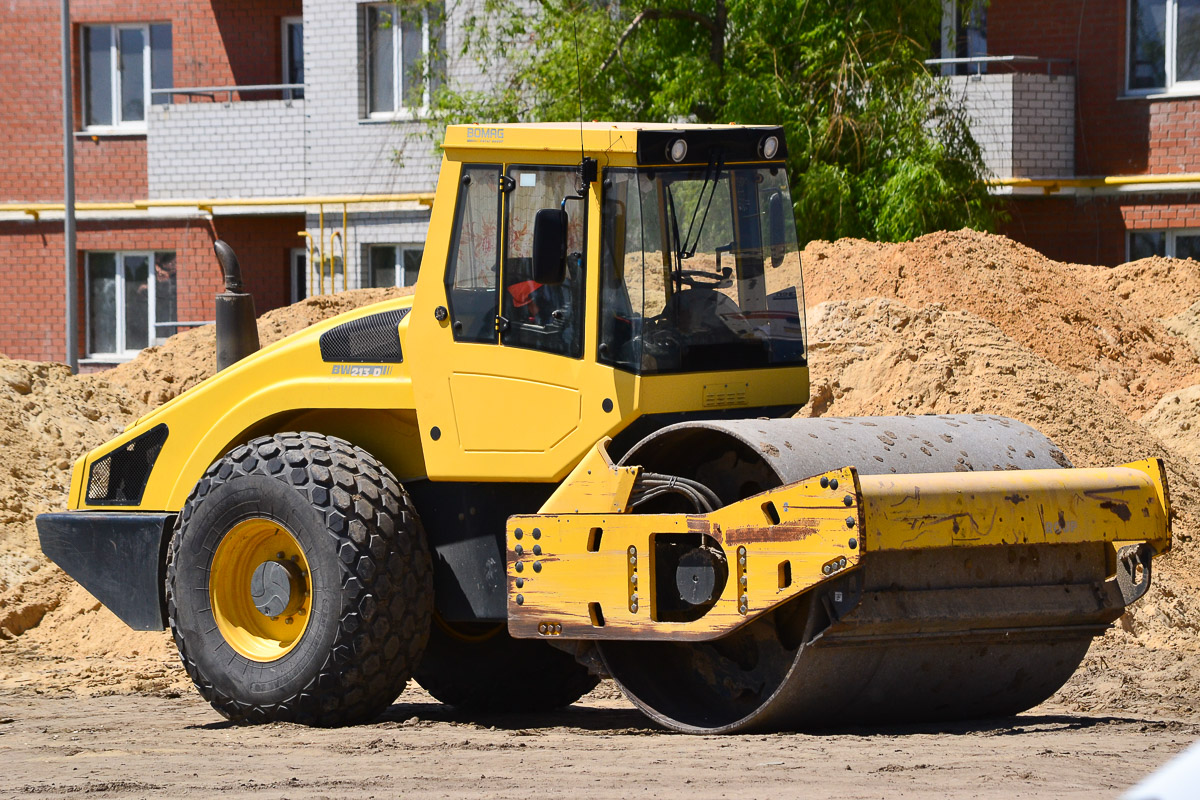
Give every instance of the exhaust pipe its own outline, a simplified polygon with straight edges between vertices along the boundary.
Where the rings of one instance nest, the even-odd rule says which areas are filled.
[[[232,247],[218,238],[214,243],[215,254],[224,274],[225,291],[216,295],[216,348],[217,370],[220,371],[260,349],[253,298],[251,294],[244,292],[240,266]]]

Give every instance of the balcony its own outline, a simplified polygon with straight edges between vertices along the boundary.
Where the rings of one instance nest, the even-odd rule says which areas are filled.
[[[967,73],[943,76],[952,98],[961,99],[967,111],[973,135],[983,151],[985,164],[996,178],[1027,178],[1072,177],[1075,173],[1075,75],[1057,74],[1068,61],[1024,56],[982,56],[970,58],[930,59],[926,64],[942,67],[944,72],[956,67]]]
[[[305,158],[305,115],[301,84],[275,84],[250,86],[181,88],[157,92],[147,115],[148,190],[150,199],[286,196],[304,194]]]

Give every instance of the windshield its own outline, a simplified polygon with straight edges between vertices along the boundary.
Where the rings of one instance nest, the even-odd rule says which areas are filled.
[[[712,371],[804,363],[804,326],[799,252],[785,170],[778,167],[712,167],[652,170],[614,169],[606,170],[603,208],[602,299],[599,357],[605,362],[641,373]]]

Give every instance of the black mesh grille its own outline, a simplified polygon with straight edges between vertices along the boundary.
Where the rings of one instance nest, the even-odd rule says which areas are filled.
[[[403,361],[398,326],[411,309],[406,308],[367,316],[345,323],[325,332],[320,338],[320,345],[323,362],[385,363],[399,363]]]
[[[95,461],[90,467],[86,500],[87,505],[118,506],[131,506],[140,504],[143,493],[153,466],[168,436],[168,427],[164,424],[160,424]]]

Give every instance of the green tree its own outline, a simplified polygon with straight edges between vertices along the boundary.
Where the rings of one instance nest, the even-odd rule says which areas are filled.
[[[593,0],[537,0],[532,8],[520,0],[486,0],[480,12],[468,18],[461,55],[475,60],[491,83],[479,91],[447,85],[434,98],[435,115],[444,122],[571,120],[581,113],[588,119],[717,123],[780,124],[785,128],[789,149],[788,163],[800,240],[849,236],[895,241],[943,228],[990,228],[996,223],[997,205],[986,189],[983,162],[964,115],[922,63],[938,35],[942,4],[925,0],[632,0],[606,3]]]

